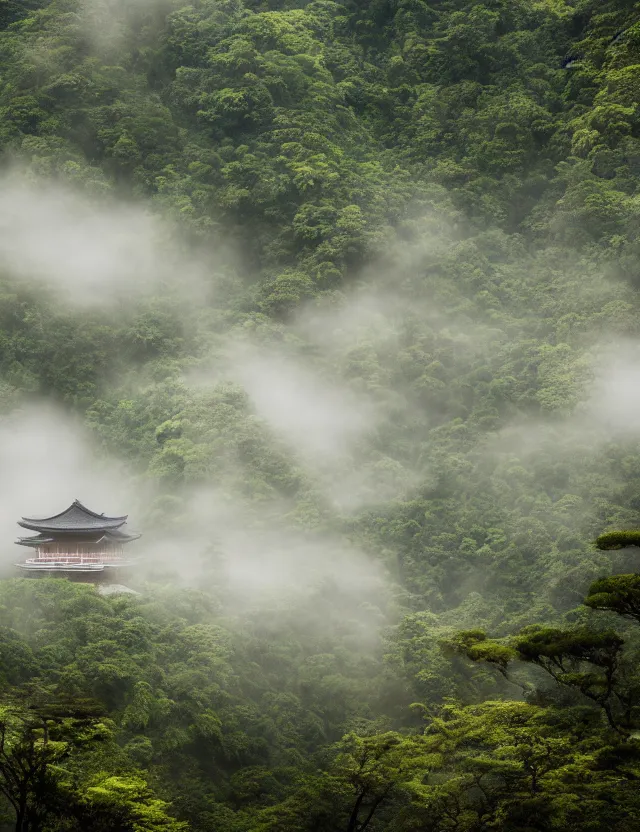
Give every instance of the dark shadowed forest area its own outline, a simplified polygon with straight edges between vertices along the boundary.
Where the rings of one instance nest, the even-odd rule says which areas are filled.
[[[640,1],[605,0],[0,0],[0,830],[14,832],[636,832],[640,827],[640,282]],[[139,594],[102,594],[89,584],[16,576],[18,518],[61,511],[74,497],[107,514],[126,514],[143,537],[130,545],[140,561],[125,583]]]

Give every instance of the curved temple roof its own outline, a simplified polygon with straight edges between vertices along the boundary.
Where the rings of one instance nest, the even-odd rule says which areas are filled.
[[[116,530],[108,531],[103,534],[97,542],[104,540],[115,543],[123,543],[138,539],[142,536],[138,533],[133,533],[129,534],[119,529]]]
[[[55,538],[43,534],[39,534],[34,536],[28,537],[23,537],[19,538],[16,542],[20,545],[35,547],[37,547],[42,544],[53,542]]]
[[[96,544],[105,541],[108,543],[118,543],[122,544],[136,540],[142,536],[138,533],[133,533],[129,534],[120,529],[103,532],[98,538],[94,532],[91,538]],[[60,539],[53,536],[41,533],[33,536],[17,538],[16,544],[31,547],[38,547],[43,544],[52,543]],[[88,534],[86,532],[80,532],[74,531],[71,537]],[[65,531],[65,535],[69,534]]]
[[[24,518],[17,524],[24,528],[43,533],[56,531],[57,532],[106,531],[110,530],[114,531],[125,524],[128,516],[114,517],[107,517],[103,514],[98,514],[85,507],[78,500],[74,500],[70,507],[56,515],[44,518]]]

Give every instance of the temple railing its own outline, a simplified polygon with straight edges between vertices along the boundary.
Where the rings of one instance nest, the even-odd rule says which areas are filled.
[[[35,557],[26,559],[26,563],[84,563],[88,564],[95,563],[118,563],[124,559],[121,555],[110,552],[99,552],[88,554],[66,553],[46,554],[39,554]]]

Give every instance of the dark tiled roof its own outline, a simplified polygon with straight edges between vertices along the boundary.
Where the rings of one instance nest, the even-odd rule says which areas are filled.
[[[38,534],[34,536],[20,538],[16,541],[20,545],[35,547],[40,545],[44,543],[53,542],[54,538],[51,537],[45,534]]]
[[[109,530],[102,532],[99,530],[91,530],[90,532],[83,530],[63,531],[63,539],[71,539],[92,541],[97,543],[104,539],[110,543],[126,543],[140,538],[142,536],[137,533],[126,533],[122,527],[119,529]],[[30,537],[21,537],[16,541],[18,545],[36,547],[40,545],[61,540],[61,534],[54,533],[52,534],[41,533]]]
[[[55,531],[100,531],[115,530],[124,525],[127,519],[127,515],[119,517],[107,517],[102,514],[97,514],[84,506],[76,499],[69,508],[57,515],[45,518],[24,518],[18,523],[21,527],[44,533]]]
[[[131,533],[131,534],[124,532],[122,528],[108,531],[103,534],[100,540],[104,538],[110,542],[119,543],[127,542],[138,539],[142,536],[137,533]]]

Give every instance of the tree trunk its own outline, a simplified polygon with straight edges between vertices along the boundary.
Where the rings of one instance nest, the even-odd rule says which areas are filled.
[[[358,796],[353,807],[346,831],[347,832],[355,832],[358,828],[358,821],[359,813],[361,805],[367,791],[362,791]]]
[[[20,802],[19,806],[15,809],[16,813],[15,832],[37,832],[37,830],[31,822],[30,822],[28,802],[26,798],[23,798]]]

